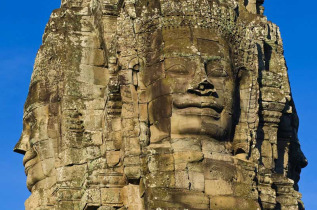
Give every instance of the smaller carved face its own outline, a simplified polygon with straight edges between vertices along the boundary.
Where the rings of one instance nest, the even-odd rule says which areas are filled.
[[[301,148],[299,143],[298,140],[294,142],[291,142],[290,146],[290,150],[289,155],[290,155],[289,168],[289,177],[294,180],[295,184],[295,190],[298,190],[298,183],[300,179],[300,176],[302,168],[305,168],[308,164],[308,162]]]
[[[20,139],[16,147],[15,146],[15,151],[24,154],[23,163],[27,177],[27,186],[30,191],[32,191],[32,188],[38,184],[41,181],[48,177],[52,177],[53,171],[54,173],[55,161],[54,157],[55,151],[54,140],[48,137],[49,113],[49,105],[44,105],[26,111],[23,122],[23,131]]]
[[[281,117],[278,133],[278,138],[279,154],[279,158],[275,167],[276,171],[279,173],[284,173],[284,170],[288,172],[287,176],[292,179],[295,183],[295,190],[298,190],[298,183],[300,179],[300,175],[302,168],[304,168],[309,164],[302,150],[297,136],[298,136],[297,132],[299,125],[299,120],[296,111],[291,114],[286,114]],[[290,105],[292,108],[292,110],[296,110],[293,101],[291,101]],[[286,139],[291,141],[289,142],[284,140]]]

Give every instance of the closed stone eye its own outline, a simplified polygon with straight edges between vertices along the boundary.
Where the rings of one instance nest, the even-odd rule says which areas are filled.
[[[215,69],[207,71],[207,76],[210,77],[228,77],[228,73],[223,69]]]
[[[217,60],[211,60],[206,63],[205,62],[205,67],[206,75],[209,77],[228,77],[228,73],[227,72],[222,64],[220,59],[215,59]]]
[[[178,64],[173,66],[172,66],[166,69],[166,71],[174,74],[181,74],[185,75],[189,73],[189,72],[184,65],[180,65]]]

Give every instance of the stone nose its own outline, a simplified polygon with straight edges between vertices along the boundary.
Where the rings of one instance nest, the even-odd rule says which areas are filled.
[[[305,158],[304,158],[301,163],[301,168],[305,168],[308,164],[308,160]]]
[[[212,96],[217,97],[216,89],[215,89],[213,84],[209,81],[207,79],[203,79],[199,84],[194,86],[195,87],[189,88],[188,92],[194,94],[202,96]]]
[[[199,84],[197,88],[198,89],[202,91],[205,90],[209,90],[214,91],[214,85],[210,82],[205,79],[206,80],[204,80],[201,82]]]
[[[19,140],[15,146],[13,150],[15,152],[25,155],[26,151],[29,149],[29,137],[26,135],[22,133],[22,134]]]
[[[308,164],[308,161],[306,157],[305,156],[301,150],[300,157],[300,159],[299,164],[301,168],[305,168]]]

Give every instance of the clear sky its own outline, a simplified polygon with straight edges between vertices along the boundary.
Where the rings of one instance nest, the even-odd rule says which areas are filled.
[[[0,209],[7,210],[24,209],[24,201],[30,195],[25,185],[26,179],[22,162],[23,155],[15,154],[12,150],[20,135],[22,128],[23,105],[27,95],[30,78],[36,53],[40,45],[45,26],[52,10],[60,7],[60,0],[17,0],[13,1],[7,0],[2,0],[0,8],[0,94],[0,189]],[[293,94],[300,119],[300,125],[299,136],[303,150],[309,162],[308,167],[303,170],[300,185],[300,190],[307,210],[317,209],[317,138],[315,132],[317,128],[317,113],[315,105],[317,104],[317,56],[316,52],[317,46],[316,38],[317,28],[317,18],[316,13],[317,1],[311,0],[302,1],[294,0],[266,0],[265,7],[265,13],[272,22],[276,23],[280,26],[285,48],[285,52]]]

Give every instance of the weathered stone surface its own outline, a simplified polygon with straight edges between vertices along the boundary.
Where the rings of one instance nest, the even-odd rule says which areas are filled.
[[[53,11],[43,37],[43,43],[36,58],[28,97],[25,105],[22,135],[14,150],[25,155],[23,162],[27,176],[27,187],[32,193],[25,203],[26,209],[87,209],[111,210],[121,209],[303,209],[298,183],[301,169],[307,165],[307,160],[301,150],[297,136],[298,120],[290,89],[279,28],[264,16],[263,0],[62,0],[61,8]]]

